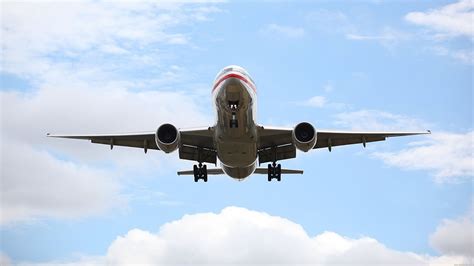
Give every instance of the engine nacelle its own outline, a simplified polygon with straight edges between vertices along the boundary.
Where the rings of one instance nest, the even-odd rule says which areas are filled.
[[[297,149],[306,152],[314,148],[317,138],[317,133],[315,129],[311,124],[306,122],[303,122],[296,125],[293,131],[292,138],[293,136],[293,142]]]
[[[157,145],[160,149],[166,153],[169,153],[174,151],[178,148],[180,139],[180,134],[176,127],[170,124],[162,124],[157,130],[155,134],[155,141]]]

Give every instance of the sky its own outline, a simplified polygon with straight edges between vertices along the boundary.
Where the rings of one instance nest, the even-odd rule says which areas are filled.
[[[473,176],[473,125],[474,3],[470,1],[202,1],[119,2],[90,1],[64,2],[1,2],[1,67],[0,71],[1,127],[0,265],[62,265],[197,264],[359,264],[448,265],[473,262],[474,221]],[[432,130],[432,135],[388,139],[384,142],[335,148],[298,153],[297,158],[280,162],[285,168],[304,169],[304,176],[282,176],[282,182],[268,182],[264,176],[251,176],[242,183],[225,176],[212,176],[207,183],[194,183],[191,176],[176,176],[176,171],[191,169],[193,162],[179,160],[177,155],[119,147],[113,149],[83,141],[46,138],[46,133],[113,133],[155,130],[161,123],[171,123],[180,128],[212,125],[215,120],[210,86],[220,69],[231,64],[240,65],[248,71],[257,85],[259,124],[290,127],[308,120],[318,129],[389,131]]]

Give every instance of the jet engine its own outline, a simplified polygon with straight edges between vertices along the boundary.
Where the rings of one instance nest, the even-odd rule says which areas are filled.
[[[170,124],[162,124],[157,130],[155,134],[155,141],[157,145],[160,149],[166,153],[169,153],[174,151],[178,148],[180,139],[180,134],[176,127]]]
[[[310,150],[315,146],[317,138],[317,133],[315,129],[311,124],[306,122],[302,122],[302,123],[297,124],[293,130],[293,135],[292,133],[293,141],[293,142],[297,149],[306,152]]]

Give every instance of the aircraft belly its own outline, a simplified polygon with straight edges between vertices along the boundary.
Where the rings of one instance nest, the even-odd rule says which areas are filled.
[[[256,163],[246,167],[230,167],[223,165],[222,168],[225,173],[231,177],[240,180],[245,178],[249,176],[255,171],[256,167]]]
[[[250,175],[255,171],[257,158],[257,131],[254,119],[255,117],[255,96],[253,90],[240,80],[235,78],[228,78],[215,90],[215,101],[217,108],[217,122],[215,128],[215,144],[217,152],[217,156],[221,163],[225,173],[233,178],[242,179]]]
[[[231,167],[246,167],[254,163],[257,158],[257,154],[256,143],[253,141],[246,142],[242,141],[224,141],[217,144],[217,155],[220,161],[225,165]]]

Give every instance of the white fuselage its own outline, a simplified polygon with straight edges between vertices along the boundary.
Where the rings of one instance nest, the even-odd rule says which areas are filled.
[[[213,87],[213,98],[216,105],[216,110],[217,116],[214,134],[215,143],[217,151],[217,156],[221,163],[221,167],[226,174],[237,179],[242,179],[252,174],[256,170],[258,133],[256,123],[256,90],[255,85],[248,74],[243,69],[234,67],[235,68],[225,68],[217,77]]]

